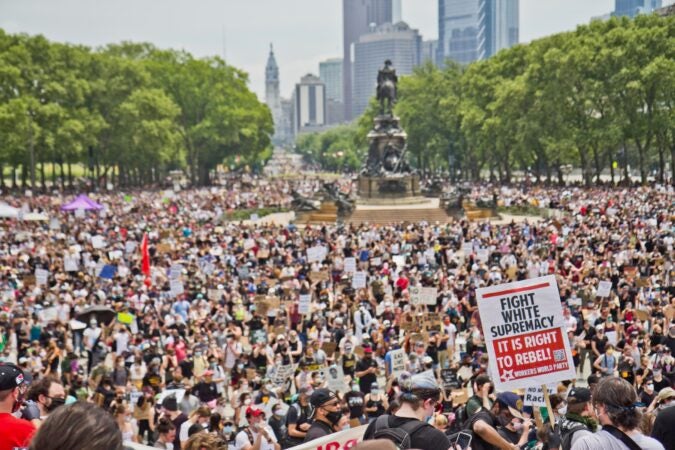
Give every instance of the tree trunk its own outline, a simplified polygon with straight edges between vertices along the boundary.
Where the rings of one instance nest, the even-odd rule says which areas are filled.
[[[45,192],[47,192],[46,181],[45,167],[45,163],[43,161],[40,165],[40,177],[42,189]]]
[[[73,187],[73,183],[72,166],[71,162],[69,162],[67,163],[68,173],[68,180],[69,188],[72,189]]]
[[[27,175],[28,177],[27,169],[25,164],[22,164],[21,175],[21,183],[22,189],[26,190],[27,188]],[[34,189],[34,186],[31,185],[31,189]]]
[[[52,186],[55,190],[56,186],[56,163],[55,161],[52,161],[51,166],[52,170],[51,177]]]
[[[14,191],[17,187],[17,170],[15,165],[12,166],[11,183],[11,187]]]
[[[4,165],[0,163],[0,188],[4,189],[5,187],[4,167]]]
[[[601,170],[602,172],[601,164],[601,160],[597,145],[593,145],[592,147],[594,163],[594,167],[596,180],[596,184],[601,184]]]

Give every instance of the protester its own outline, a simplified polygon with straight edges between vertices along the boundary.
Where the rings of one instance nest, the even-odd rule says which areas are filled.
[[[596,432],[598,425],[597,421],[594,417],[595,413],[593,408],[591,390],[587,388],[574,388],[567,394],[567,407],[564,416],[560,421],[559,426],[559,430],[562,450],[570,450],[576,441],[582,437]]]
[[[320,388],[314,391],[311,396],[310,403],[314,411],[312,424],[306,434],[304,442],[309,442],[335,432],[343,415],[340,401],[334,393],[327,389]]]
[[[522,415],[522,401],[514,392],[503,392],[498,394],[491,409],[480,408],[471,418],[467,428],[473,432],[472,448],[476,450],[508,449],[513,450],[518,449],[526,443],[530,425],[530,421]],[[511,442],[499,433],[498,428],[511,424],[515,420],[519,421],[520,427],[512,427],[508,435],[519,434],[518,442]]]
[[[572,450],[613,449],[633,448],[638,447],[645,450],[660,450],[664,449],[663,445],[653,438],[644,435],[637,431],[640,422],[641,414],[638,408],[636,390],[626,381],[617,377],[606,377],[600,381],[592,399],[600,425],[602,425],[602,429],[598,432],[580,437],[572,446]]]
[[[657,413],[653,425],[651,436],[660,442],[667,450],[671,450],[675,449],[675,390],[671,388],[665,388],[659,392],[655,400],[657,409]]]
[[[23,371],[15,365],[10,363],[0,363],[0,450],[12,450],[16,448],[20,448],[27,447],[35,431],[35,427],[30,421],[18,419],[12,414],[21,406],[25,392],[25,376]]]
[[[250,450],[254,448],[257,450],[280,450],[281,446],[277,442],[273,432],[265,422],[264,417],[264,411],[250,407],[246,409],[246,418],[249,424],[248,427],[243,428],[236,436],[235,443],[236,450]]]

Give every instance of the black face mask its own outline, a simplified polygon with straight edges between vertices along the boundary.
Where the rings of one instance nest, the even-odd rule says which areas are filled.
[[[58,408],[59,407],[64,405],[65,403],[65,399],[59,398],[48,397],[51,401],[49,405],[46,407],[47,411],[51,412]]]
[[[331,423],[336,426],[342,417],[342,412],[340,411],[333,411],[335,412],[330,412],[326,414],[326,419]]]

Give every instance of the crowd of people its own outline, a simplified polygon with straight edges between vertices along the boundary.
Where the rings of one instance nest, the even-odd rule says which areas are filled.
[[[394,441],[400,448],[447,449],[469,434],[473,450],[535,447],[573,449],[674,448],[675,381],[675,291],[673,259],[675,193],[668,187],[604,189],[474,186],[470,197],[495,196],[502,206],[525,204],[557,211],[550,217],[501,224],[456,220],[445,223],[392,223],[386,226],[329,224],[308,227],[223,221],[223,213],[230,209],[288,205],[292,189],[309,196],[320,189],[320,180],[282,182],[251,178],[213,189],[106,194],[94,197],[105,209],[95,212],[58,212],[62,198],[35,196],[6,201],[48,214],[48,222],[4,221],[0,234],[0,391],[0,450],[19,448],[53,449],[68,448],[120,448],[122,441],[169,449],[285,449],[343,430],[368,425],[364,438]],[[496,392],[476,302],[476,288],[555,274],[578,377],[561,383],[551,397],[551,409],[522,405],[522,392]],[[435,305],[412,305],[410,290],[419,286],[436,288]],[[403,371],[391,355],[404,353]],[[611,282],[609,292],[601,292],[600,282]],[[88,426],[101,429],[85,436]]]

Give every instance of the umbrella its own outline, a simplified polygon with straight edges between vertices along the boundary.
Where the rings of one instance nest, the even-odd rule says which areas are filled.
[[[81,322],[88,323],[93,317],[100,323],[107,324],[116,318],[116,312],[112,309],[108,307],[104,306],[94,305],[96,306],[91,306],[85,309],[76,315],[76,320]]]

